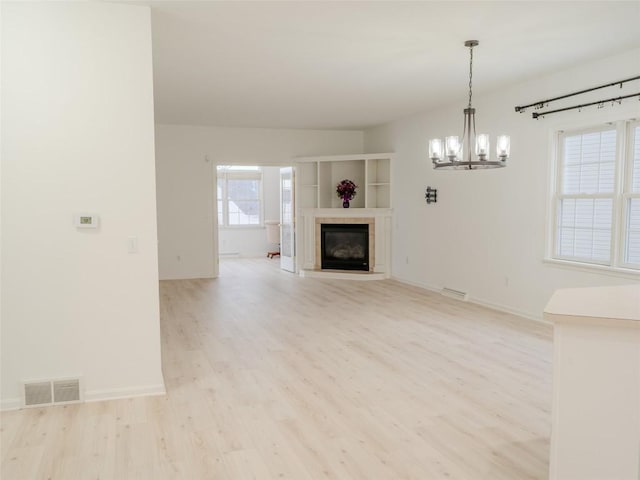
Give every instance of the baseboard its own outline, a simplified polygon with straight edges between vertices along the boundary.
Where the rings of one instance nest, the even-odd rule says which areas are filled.
[[[11,398],[7,399],[4,399],[0,401],[0,411],[6,411],[17,410],[21,408],[22,404],[22,402],[20,398]]]
[[[489,308],[494,310],[512,314],[521,317],[525,319],[547,324],[551,325],[551,323],[543,319],[541,313],[536,315],[532,313],[517,309],[512,308],[504,305],[485,301],[481,299],[474,297],[470,297],[468,301],[475,304]]]
[[[413,286],[431,291],[438,293],[440,293],[442,287],[437,286],[421,282],[418,282],[410,280],[395,276],[392,276],[391,279],[400,283]]]
[[[211,279],[215,278],[217,278],[212,275],[178,275],[174,276],[163,276],[159,277],[160,282],[161,281],[185,280]]]
[[[521,317],[525,319],[547,324],[551,324],[551,323],[543,319],[541,312],[537,314],[517,309],[504,305],[491,302],[475,297],[470,296],[467,301],[471,303],[498,311],[507,313]],[[442,290],[442,287],[421,282],[417,282],[394,276],[392,279],[401,283],[421,288],[438,293]]]
[[[158,384],[156,385],[134,387],[130,387],[113,389],[93,390],[88,390],[84,392],[84,398],[85,402],[92,402],[130,398],[138,397],[162,395],[166,395],[166,390],[164,384]]]
[[[228,253],[219,255],[220,260],[231,259],[250,259],[267,258],[267,250],[263,251],[255,252],[233,253]]]
[[[84,392],[84,402],[92,402],[121,399],[138,397],[162,395],[166,395],[166,390],[164,384],[153,385],[137,387],[131,387],[116,389],[110,389],[87,391]],[[18,410],[23,407],[21,398],[10,398],[1,400],[0,405],[0,411],[5,411]]]

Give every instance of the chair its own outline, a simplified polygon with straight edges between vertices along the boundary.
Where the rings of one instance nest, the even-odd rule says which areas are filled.
[[[267,251],[267,257],[271,259],[276,256],[280,256],[280,223],[277,221],[265,221],[267,240],[268,244],[278,245],[278,251]]]

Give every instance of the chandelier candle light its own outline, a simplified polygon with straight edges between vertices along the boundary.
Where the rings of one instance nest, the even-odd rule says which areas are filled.
[[[472,82],[473,48],[480,43],[476,40],[468,40],[464,44],[470,50],[469,79],[469,98],[468,107],[464,109],[464,124],[462,140],[457,136],[447,136],[444,142],[440,139],[429,139],[429,154],[435,169],[467,169],[465,170],[496,168],[504,167],[510,152],[510,136],[501,134],[497,139],[497,161],[490,160],[490,142],[489,135],[485,134],[476,135],[475,122],[475,110],[472,106]],[[474,145],[475,157],[471,153]]]

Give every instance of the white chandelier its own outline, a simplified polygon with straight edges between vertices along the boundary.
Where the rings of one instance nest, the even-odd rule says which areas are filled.
[[[464,109],[464,125],[462,139],[457,136],[447,136],[444,142],[440,139],[429,139],[429,154],[435,169],[483,169],[504,167],[510,152],[510,136],[501,134],[497,138],[497,160],[490,160],[490,139],[488,134],[482,134],[476,135],[475,122],[475,110],[472,106],[472,80],[473,48],[480,43],[476,40],[468,40],[463,44],[470,49],[469,88],[469,100],[468,107]],[[475,156],[472,155],[472,146],[474,146]]]

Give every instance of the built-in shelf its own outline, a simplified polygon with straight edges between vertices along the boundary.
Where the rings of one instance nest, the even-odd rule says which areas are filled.
[[[295,158],[296,178],[296,268],[301,276],[340,279],[367,280],[377,280],[390,277],[391,251],[390,247],[392,219],[391,200],[391,162],[393,155],[389,153],[367,154],[310,157]],[[373,261],[369,263],[372,269],[368,272],[359,272],[323,270],[319,268],[316,256],[317,219],[324,219],[331,223],[340,218],[347,222],[360,218],[373,219],[372,224],[374,239]],[[343,208],[342,199],[336,195],[336,185],[343,179],[349,179],[357,185],[356,196],[350,201],[350,208]]]
[[[298,208],[342,208],[342,201],[335,192],[336,186],[341,180],[346,179],[352,180],[359,187],[354,198],[350,201],[350,208],[391,208],[391,162],[393,155],[389,153],[376,154],[345,155],[312,157],[302,157],[296,158],[296,172],[298,192],[296,199]]]

